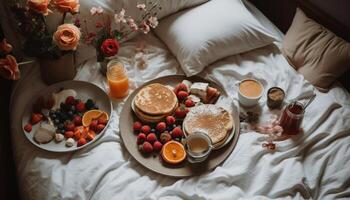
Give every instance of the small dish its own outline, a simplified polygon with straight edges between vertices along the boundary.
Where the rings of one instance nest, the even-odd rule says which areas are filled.
[[[213,148],[211,139],[207,134],[200,132],[196,132],[193,134],[189,135],[186,139],[185,149],[187,153],[187,157],[189,162],[192,163],[197,163],[205,161],[211,152]]]

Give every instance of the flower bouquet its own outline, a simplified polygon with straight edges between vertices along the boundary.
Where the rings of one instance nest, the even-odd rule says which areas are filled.
[[[83,41],[87,44],[91,44],[95,47],[97,56],[97,60],[100,64],[102,73],[105,74],[106,70],[107,63],[117,55],[120,47],[120,43],[124,41],[137,32],[141,32],[147,34],[152,28],[156,28],[158,24],[157,13],[161,8],[158,3],[153,1],[146,4],[141,3],[136,6],[140,13],[138,19],[134,19],[134,18],[126,14],[125,9],[122,9],[118,12],[114,13],[114,19],[110,17],[110,15],[104,13],[103,9],[100,7],[92,7],[90,11],[92,16],[96,16],[97,20],[95,25],[96,29],[94,31],[90,31],[87,25],[86,20],[83,20],[84,23],[82,29],[83,36]],[[81,25],[79,20],[75,23]]]
[[[16,2],[11,8],[18,22],[17,24],[20,32],[23,36],[24,40],[23,45],[23,52],[28,56],[38,58],[40,65],[42,78],[47,83],[52,83],[64,80],[73,79],[76,73],[74,53],[79,43],[81,35],[80,29],[72,23],[65,23],[65,18],[68,13],[75,15],[79,10],[79,4],[78,0],[28,0],[24,2]],[[62,18],[61,23],[53,33],[49,31],[46,18],[53,12],[52,10],[62,13]]]

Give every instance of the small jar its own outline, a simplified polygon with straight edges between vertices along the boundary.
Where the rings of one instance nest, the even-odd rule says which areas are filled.
[[[109,95],[114,98],[122,98],[126,96],[128,94],[129,82],[123,63],[118,60],[111,60],[107,65],[107,72],[106,74],[108,82],[109,88]]]
[[[272,87],[268,90],[267,95],[267,106],[272,109],[280,108],[284,100],[285,94],[283,90],[281,88],[277,87]]]
[[[185,149],[187,153],[187,158],[190,163],[197,163],[205,161],[211,152],[213,147],[212,148],[212,143],[211,139],[207,134],[199,132],[196,132],[186,137],[186,142]]]

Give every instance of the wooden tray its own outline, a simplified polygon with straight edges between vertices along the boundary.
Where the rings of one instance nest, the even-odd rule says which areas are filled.
[[[38,97],[42,96],[47,97],[53,93],[58,92],[61,88],[68,89],[74,89],[77,93],[77,97],[85,101],[89,98],[93,99],[96,103],[100,110],[105,111],[111,117],[112,104],[108,96],[102,89],[95,85],[91,83],[83,81],[77,81],[73,80],[71,81],[67,81],[61,82],[51,85],[46,88],[42,90],[37,94],[28,102],[26,107],[24,111],[23,111],[21,124],[24,135],[31,143],[40,148],[48,151],[55,152],[69,152],[78,150],[86,147],[97,141],[98,139],[102,137],[110,122],[110,119],[102,132],[96,135],[95,139],[84,145],[79,147],[76,146],[77,140],[72,147],[65,147],[65,140],[59,143],[55,142],[55,138],[50,142],[46,144],[40,144],[36,142],[33,138],[35,132],[39,125],[34,125],[32,130],[29,134],[23,130],[23,128],[28,122],[30,118],[32,111],[32,106]]]
[[[125,103],[120,115],[120,125],[121,137],[128,152],[143,166],[155,172],[168,176],[179,178],[199,174],[212,169],[219,165],[221,163],[230,155],[236,144],[239,136],[239,114],[235,105],[234,105],[232,100],[223,89],[217,84],[211,81],[206,80],[200,77],[188,77],[181,75],[172,75],[155,79],[148,82],[134,91],[128,98]],[[153,83],[161,83],[161,84],[174,86],[185,79],[195,82],[207,82],[211,86],[216,88],[222,93],[216,104],[226,108],[227,109],[232,112],[235,125],[235,130],[232,131],[233,137],[226,145],[218,150],[213,151],[205,162],[197,164],[191,164],[186,159],[182,164],[175,166],[169,165],[161,161],[160,156],[156,154],[148,156],[144,156],[138,149],[136,133],[135,135],[132,128],[132,123],[138,119],[133,112],[131,106],[133,99],[139,90],[146,85]]]

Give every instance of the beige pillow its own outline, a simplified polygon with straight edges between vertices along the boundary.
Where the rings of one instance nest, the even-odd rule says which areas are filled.
[[[326,91],[337,78],[350,68],[350,44],[327,29],[306,16],[301,9],[298,8],[291,26],[285,36],[283,42],[282,52],[293,67],[307,79],[311,83],[321,91]]]

